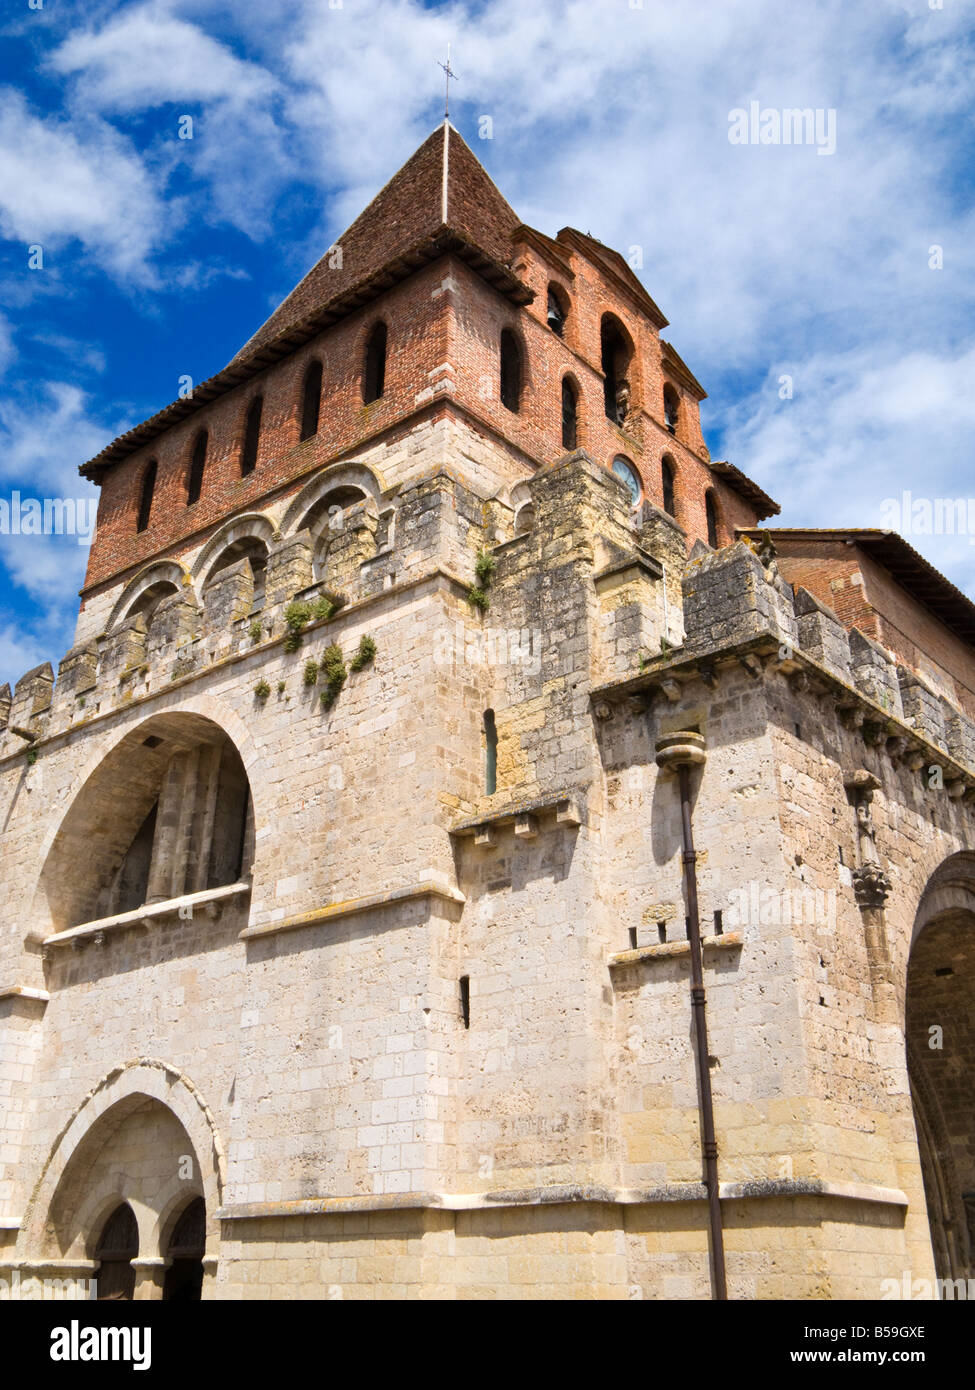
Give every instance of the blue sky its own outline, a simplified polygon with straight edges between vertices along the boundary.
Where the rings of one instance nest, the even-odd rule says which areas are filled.
[[[972,458],[975,412],[973,0],[588,0],[431,4],[410,0],[164,0],[117,3],[9,0],[0,23],[0,497],[93,497],[76,468],[112,438],[174,399],[182,375],[201,381],[221,367],[441,118],[443,82],[436,60],[453,44],[452,118],[523,219],[549,234],[571,224],[642,260],[641,278],[671,321],[668,336],[710,392],[703,419],[713,457],[732,459],[783,504],[782,525],[889,525],[886,499],[974,497]],[[0,683],[69,648],[86,553],[74,537],[0,536]],[[764,111],[799,107],[835,113],[836,152],[820,155],[815,145],[731,144],[729,114],[755,100]],[[975,536],[913,534],[907,539],[975,598]],[[193,117],[193,140],[178,139],[181,116]],[[478,139],[483,115],[492,117],[493,139]],[[32,246],[43,248],[43,267],[28,268]]]

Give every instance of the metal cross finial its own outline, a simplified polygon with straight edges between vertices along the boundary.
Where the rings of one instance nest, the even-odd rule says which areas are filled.
[[[449,117],[449,82],[452,78],[455,80],[459,80],[457,76],[450,67],[450,46],[448,43],[447,50],[447,58],[445,63],[438,60],[438,65],[442,67],[445,73],[445,119]]]

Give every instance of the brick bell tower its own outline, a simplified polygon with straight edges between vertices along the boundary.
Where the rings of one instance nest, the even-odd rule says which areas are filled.
[[[714,1290],[707,1202],[728,1216],[727,1280],[731,1297],[876,1297],[876,1279],[932,1266],[892,967],[909,913],[877,903],[895,879],[880,801],[894,774],[878,764],[915,686],[802,591],[794,596],[769,555],[734,539],[779,509],[731,463],[711,462],[699,428],[700,385],[662,334],[667,322],[622,255],[568,227],[552,238],[521,223],[455,128],[444,121],[222,371],[113,443],[81,469],[102,491],[74,646],[58,667],[31,671],[0,704],[1,1016],[13,1057],[0,1184],[0,1264],[96,1274],[141,1297],[347,1296],[708,1297]],[[829,820],[849,883],[868,884],[871,902],[841,897],[829,940],[778,920],[759,938],[720,919],[741,883],[788,898],[798,866],[804,891],[836,894],[836,844],[815,829]],[[714,1131],[704,1172],[688,981],[683,804],[694,812],[697,911],[704,929]],[[923,843],[942,856],[963,851],[975,774],[957,765],[954,797]],[[683,802],[661,748],[700,749]],[[842,1116],[819,1096],[822,1075],[844,1078]],[[849,1018],[870,1019],[859,1055],[842,1052]],[[956,711],[945,742],[958,754],[975,730]],[[779,791],[780,768],[803,769],[802,798]],[[900,870],[923,886],[934,852]],[[833,703],[844,715],[813,750]]]

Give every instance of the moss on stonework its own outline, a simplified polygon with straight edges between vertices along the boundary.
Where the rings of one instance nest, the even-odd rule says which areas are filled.
[[[347,678],[348,673],[339,646],[333,643],[325,650],[320,666],[320,670],[326,681],[326,688],[321,694],[321,704],[324,709],[329,709],[337,698]]]
[[[377,649],[375,641],[367,635],[363,635],[360,640],[359,646],[355,655],[350,662],[350,669],[354,672],[360,671],[363,667],[372,662],[376,654]]]

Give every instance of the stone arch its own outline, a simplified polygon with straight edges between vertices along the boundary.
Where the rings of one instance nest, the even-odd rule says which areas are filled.
[[[154,562],[143,569],[124,587],[111,612],[106,628],[109,632],[139,610],[139,604],[146,594],[158,587],[174,593],[181,592],[193,603],[197,603],[196,594],[190,572],[182,563],[172,560]]]
[[[219,529],[202,548],[192,567],[191,577],[194,584],[201,592],[217,567],[224,552],[242,540],[254,539],[263,543],[269,549],[275,532],[275,524],[266,514],[254,512],[238,516]]]
[[[529,484],[524,481],[514,485],[510,491],[510,505],[514,513],[514,535],[525,533],[533,529],[535,521],[534,507],[533,500]]]
[[[975,1050],[975,853],[963,850],[943,862],[931,876],[921,898],[912,931],[904,994],[904,1024],[907,1064],[935,1268],[939,1279],[975,1279],[975,1071],[969,1062]]]
[[[216,1212],[222,1204],[226,1178],[226,1153],[212,1112],[195,1084],[173,1063],[144,1057],[124,1063],[107,1074],[81,1099],[55,1138],[27,1204],[17,1252],[31,1259],[85,1254],[89,1258],[111,1208],[129,1197],[118,1190],[86,1191],[82,1180],[89,1166],[125,1120],[141,1108],[154,1103],[175,1120],[187,1136],[195,1161],[196,1175],[183,1186],[183,1199],[197,1191],[205,1199],[207,1214],[207,1247],[215,1249],[217,1236]],[[171,1194],[161,1188],[158,1201],[132,1203],[139,1223],[140,1256],[158,1254],[158,1242],[174,1206]],[[77,1198],[65,1184],[77,1179],[80,1185]]]
[[[371,498],[379,506],[385,487],[381,477],[371,469],[360,463],[333,463],[316,475],[301,489],[288,506],[280,526],[280,533],[287,537],[304,528],[308,515],[331,493],[356,491],[363,497]]]
[[[91,758],[78,777],[76,793],[64,814],[48,829],[37,860],[41,864],[32,905],[32,928],[41,937],[108,913],[99,912],[106,888],[125,863],[161,794],[162,781],[175,754],[201,746],[228,750],[217,759],[213,775],[236,785],[243,776],[251,809],[245,825],[243,853],[245,871],[252,871],[258,825],[268,824],[269,812],[263,805],[264,769],[248,732],[234,712],[220,708],[211,697],[201,696],[194,700],[183,701],[129,726]],[[210,859],[200,875],[219,871]],[[227,825],[227,855],[234,831]]]

